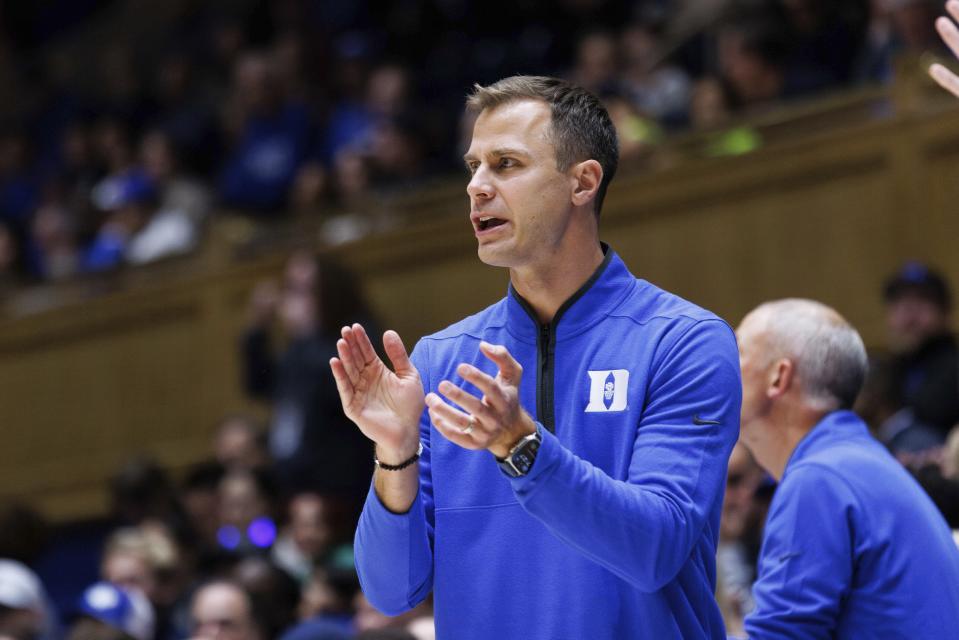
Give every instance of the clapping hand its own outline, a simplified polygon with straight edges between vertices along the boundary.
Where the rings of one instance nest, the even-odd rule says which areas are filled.
[[[959,58],[959,29],[954,21],[959,22],[959,0],[949,0],[946,4],[946,9],[952,19],[943,16],[937,19],[935,26],[941,38],[957,58]],[[935,63],[929,69],[930,76],[941,86],[959,98],[959,76],[941,64]]]
[[[362,325],[355,324],[350,327],[343,327],[337,345],[338,356],[329,360],[345,413],[365,435],[376,443],[379,460],[394,465],[416,454],[419,443],[419,420],[424,407],[424,393],[419,374],[411,362],[400,337],[395,331],[387,331],[383,338],[384,349],[393,366],[391,371],[376,353]]]

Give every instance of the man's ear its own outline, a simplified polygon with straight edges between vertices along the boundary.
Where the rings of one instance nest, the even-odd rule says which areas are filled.
[[[775,361],[770,369],[767,385],[766,392],[767,397],[771,399],[780,397],[786,393],[792,385],[795,373],[794,363],[789,358],[782,358]]]
[[[603,169],[598,161],[591,159],[576,164],[572,167],[569,174],[572,181],[572,203],[576,206],[581,206],[590,203],[596,196],[603,178]]]

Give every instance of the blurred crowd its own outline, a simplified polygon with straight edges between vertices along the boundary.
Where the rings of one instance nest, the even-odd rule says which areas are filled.
[[[236,342],[243,368],[236,377],[251,399],[262,401],[264,418],[242,413],[226,414],[214,428],[207,459],[174,474],[146,454],[129,460],[113,476],[108,487],[111,509],[104,519],[51,528],[28,505],[0,505],[0,640],[19,640],[47,638],[153,640],[193,638],[251,640],[282,638],[289,640],[427,640],[434,636],[429,602],[398,618],[389,618],[374,610],[361,594],[352,556],[352,534],[373,473],[372,444],[344,417],[329,366],[340,326],[352,319],[376,326],[353,277],[341,268],[304,250],[292,254],[279,280],[261,282],[251,294],[247,328]]]
[[[487,83],[514,73],[563,75],[603,96],[618,127],[624,161],[645,156],[670,132],[687,128],[720,129],[737,114],[754,113],[789,99],[861,84],[890,82],[899,53],[932,51],[939,46],[931,27],[940,3],[927,0],[737,0],[703,3],[674,0],[564,0],[552,3],[513,3],[489,12],[481,2],[427,0],[335,2],[295,0],[210,3],[182,0],[149,40],[131,41],[118,32],[107,44],[98,39],[90,61],[57,54],[58,38],[93,27],[119,0],[9,5],[0,24],[0,49],[9,100],[0,119],[0,291],[29,282],[52,281],[186,253],[196,246],[212,211],[244,212],[262,221],[332,211],[356,213],[367,222],[339,234],[350,238],[381,223],[383,198],[418,187],[459,167],[469,123],[461,121],[463,97],[474,82]]]

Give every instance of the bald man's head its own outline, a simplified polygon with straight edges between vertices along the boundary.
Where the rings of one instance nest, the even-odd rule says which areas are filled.
[[[799,299],[784,299],[763,304],[746,316],[737,331],[740,346],[741,360],[749,359],[752,366],[764,369],[781,359],[787,359],[792,363],[795,383],[799,385],[804,400],[827,410],[851,408],[862,386],[867,368],[867,358],[863,343],[858,333],[843,317],[830,307],[811,300]],[[762,384],[766,381],[756,377],[756,384]],[[744,385],[747,384],[744,368]]]

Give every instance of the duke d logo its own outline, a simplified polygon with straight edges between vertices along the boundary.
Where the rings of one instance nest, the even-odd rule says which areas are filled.
[[[616,412],[625,410],[627,406],[627,398],[629,375],[629,371],[624,369],[614,370],[588,371],[591,385],[590,390],[589,402],[584,412]]]

